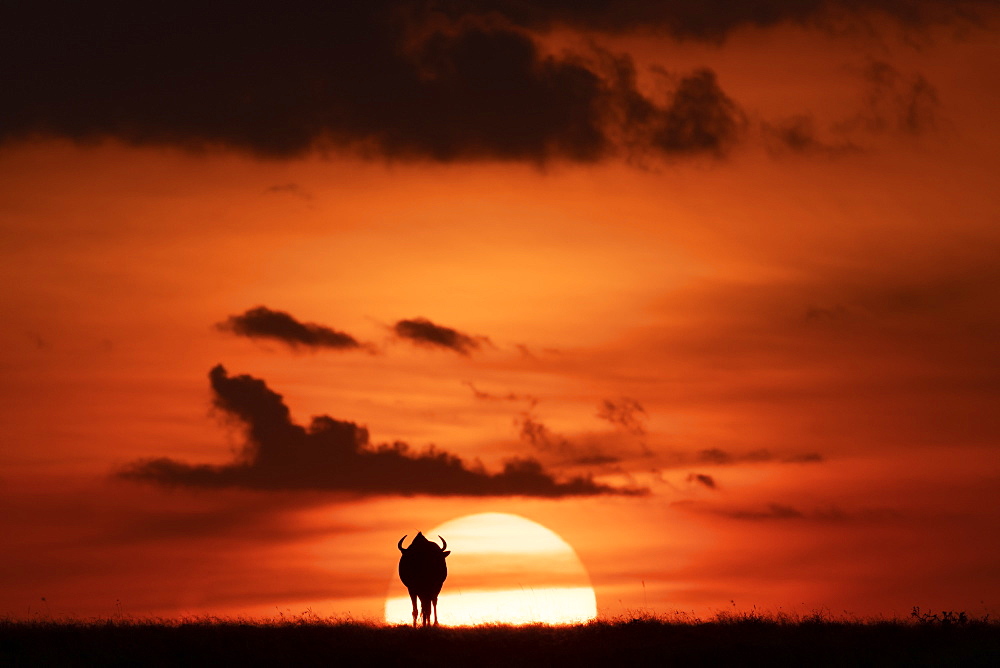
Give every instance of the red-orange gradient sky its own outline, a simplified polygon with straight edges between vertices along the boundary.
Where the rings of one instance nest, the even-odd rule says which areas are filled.
[[[600,613],[710,611],[732,607],[904,616],[912,606],[1000,614],[1000,195],[1000,48],[998,3],[882,0],[663,2],[380,2],[314,3],[250,14],[225,6],[80,3],[59,13],[8,2],[0,12],[0,314],[0,532],[0,615],[271,614],[282,611],[378,617],[391,587],[398,538],[473,512],[514,512],[550,528],[576,549],[592,580]]]

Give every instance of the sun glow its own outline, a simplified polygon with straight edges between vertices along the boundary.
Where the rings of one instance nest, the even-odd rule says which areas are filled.
[[[596,617],[596,597],[585,568],[571,546],[554,532],[541,525],[516,515],[500,513],[484,513],[457,518],[425,532],[429,538],[445,537],[452,553],[448,558],[449,575],[438,601],[439,618],[441,625],[456,626],[495,622],[513,624],[543,623],[552,624],[568,624],[584,622]],[[412,622],[411,604],[404,588],[395,575],[385,607],[385,618],[389,624],[408,624]]]

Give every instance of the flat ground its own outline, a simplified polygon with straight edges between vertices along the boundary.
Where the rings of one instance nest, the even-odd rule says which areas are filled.
[[[159,666],[213,664],[243,666],[334,665],[435,666],[441,668],[501,666],[688,666],[1000,666],[1000,624],[986,620],[956,620],[844,621],[816,618],[790,620],[736,615],[707,621],[679,622],[646,617],[565,627],[493,625],[461,628],[418,628],[316,619],[261,621],[232,619],[59,621],[47,620],[19,621],[0,620],[0,666],[76,665],[109,666]]]

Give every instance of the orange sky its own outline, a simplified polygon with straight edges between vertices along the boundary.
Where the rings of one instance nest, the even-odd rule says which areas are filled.
[[[192,29],[190,57],[218,54],[218,65],[189,74],[185,41],[165,41],[163,64],[101,22],[42,26],[27,12],[2,80],[25,82],[0,124],[0,374],[0,518],[8,546],[0,555],[0,614],[13,616],[141,614],[273,614],[283,611],[378,617],[387,594],[402,595],[394,574],[398,538],[474,512],[514,512],[552,529],[576,549],[596,588],[599,613],[709,611],[730,607],[905,616],[912,606],[998,614],[1000,288],[997,177],[1000,47],[995,2],[967,3],[976,19],[956,19],[946,3],[926,2],[915,16],[876,0],[775,15],[762,0],[699,17],[679,3],[634,3],[617,18],[599,2],[576,14],[542,1],[530,17],[501,2],[472,3],[449,14],[407,14],[388,1],[396,42],[343,42],[358,53],[358,82],[337,65],[308,65],[310,95],[259,68],[295,71],[301,52],[282,49],[301,17],[277,21],[274,42],[243,53],[239,27],[207,48]],[[360,346],[336,346],[247,334],[248,311],[257,307],[350,335]],[[318,447],[339,447],[341,436],[297,435],[318,414],[367,428],[370,440],[328,474]],[[416,467],[428,446],[461,458],[468,483],[422,482]],[[500,475],[507,460],[537,459],[544,482]],[[164,66],[139,82],[126,72],[128,59]],[[302,458],[268,468],[267,455],[289,451],[301,438]],[[74,47],[39,47],[74,29],[87,37]],[[367,454],[396,440],[409,444],[409,456]],[[589,117],[601,142],[565,131]],[[173,473],[152,476],[148,461],[171,459]],[[490,112],[508,96],[524,115]],[[205,82],[244,102],[227,108]],[[338,110],[295,125],[322,103]],[[262,400],[249,376],[283,398]],[[273,142],[305,131],[302,147]],[[520,57],[533,59],[525,71],[503,69]],[[592,77],[601,93],[578,99]],[[252,95],[233,82],[249,71]],[[401,322],[433,322],[413,335]],[[250,426],[276,430],[256,441]]]

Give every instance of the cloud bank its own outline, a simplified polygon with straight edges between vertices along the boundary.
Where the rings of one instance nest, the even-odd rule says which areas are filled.
[[[227,148],[269,158],[290,158],[321,148],[378,158],[459,161],[481,159],[538,162],[557,159],[588,163],[631,152],[665,157],[725,154],[740,139],[743,114],[709,69],[676,74],[676,86],[657,100],[638,90],[630,58],[545,52],[535,36],[560,25],[596,35],[637,28],[658,30],[677,38],[718,41],[742,26],[768,27],[784,23],[816,25],[875,12],[914,27],[972,16],[997,3],[887,0],[753,0],[673,1],[456,0],[430,3],[371,0],[363,3],[307,2],[288,5],[178,2],[168,6],[117,2],[63,3],[57,12],[43,3],[5,3],[0,10],[0,87],[6,94],[0,117],[0,143],[46,135],[86,142],[112,138],[134,145],[168,145],[197,150]],[[909,93],[926,105],[933,91],[920,86]],[[904,123],[925,123],[922,115],[903,118]]]
[[[616,488],[597,483],[588,477],[575,477],[559,482],[536,461],[532,459],[509,459],[498,473],[488,473],[481,465],[468,465],[458,457],[432,448],[419,454],[402,442],[372,446],[367,429],[352,422],[337,420],[326,415],[314,417],[308,428],[293,423],[281,395],[268,388],[264,381],[247,375],[230,376],[220,364],[209,372],[215,407],[244,427],[245,441],[236,461],[220,466],[187,463],[167,458],[137,460],[116,473],[118,477],[170,486],[201,488],[243,488],[263,490],[327,490],[366,495],[509,496],[559,497],[610,494],[641,495],[647,490]]]

